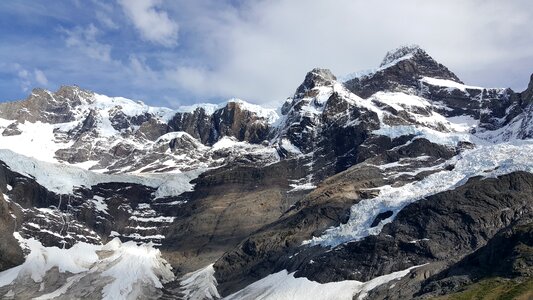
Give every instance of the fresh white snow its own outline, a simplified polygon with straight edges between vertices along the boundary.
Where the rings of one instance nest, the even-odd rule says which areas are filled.
[[[457,132],[461,132],[466,133],[477,127],[479,124],[479,120],[477,120],[470,116],[466,115],[460,115],[462,116],[450,117],[446,118],[447,120],[450,124],[453,129]]]
[[[211,115],[218,109],[222,107],[222,105],[221,104],[203,103],[199,103],[201,104],[196,104],[185,106],[180,106],[177,111],[177,112],[188,113],[192,113],[199,108],[203,108],[205,112],[207,115]]]
[[[215,271],[212,264],[196,271],[185,274],[180,280],[181,290],[185,297],[185,299],[216,299],[221,298],[219,294],[216,287],[217,283],[216,279],[214,275]]]
[[[291,141],[287,139],[283,138],[281,141],[281,147],[290,153],[297,154],[302,154],[301,150],[291,143]]]
[[[104,95],[98,94],[94,94],[94,99],[89,103],[82,106],[81,110],[86,111],[89,109],[97,109],[101,111],[107,112],[114,108],[119,108],[125,115],[133,117],[134,116],[138,116],[147,113],[153,114],[159,117],[163,120],[168,122],[176,113],[174,110],[168,108],[162,107],[152,107],[145,104],[141,101],[136,101],[129,99],[121,97],[111,97]]]
[[[69,278],[66,283],[55,291],[46,295],[42,295],[40,299],[50,299],[66,293],[69,288],[77,289],[75,285],[82,277],[96,274],[101,280],[96,280],[94,288],[102,288],[102,299],[133,299],[139,294],[144,285],[162,289],[162,284],[175,279],[170,266],[161,256],[160,251],[154,248],[151,243],[138,245],[134,242],[121,243],[117,237],[105,245],[98,245],[79,243],[68,249],[62,249],[55,247],[45,247],[38,241],[32,238],[26,240],[16,233],[14,235],[19,241],[22,247],[28,249],[29,253],[22,265],[9,269],[0,273],[0,287],[12,284],[18,279],[28,276],[36,283],[44,282],[47,271],[56,266],[61,273],[69,272],[75,275]],[[111,254],[102,259],[98,255],[98,251],[106,251]]]
[[[0,149],[8,149],[17,153],[43,161],[50,162],[58,162],[54,158],[56,150],[69,147],[73,143],[59,143],[55,142],[55,138],[53,132],[55,126],[50,124],[38,122],[34,123],[28,122],[18,124],[18,128],[23,132],[23,134],[11,136],[4,136],[0,134]],[[9,124],[15,122],[3,119],[0,119],[1,120],[0,124]]]
[[[235,138],[226,136],[217,141],[212,147],[213,152],[214,151],[222,149],[231,148],[241,145],[245,145],[247,143],[237,141]]]
[[[101,246],[83,243],[79,243],[68,249],[61,249],[57,247],[45,247],[38,241],[33,238],[27,239],[22,238],[16,231],[14,235],[20,243],[22,247],[30,251],[22,265],[0,272],[0,287],[8,285],[14,281],[20,276],[30,276],[33,281],[37,282],[41,282],[47,271],[54,267],[58,267],[60,272],[69,272],[75,274],[80,273],[85,271],[89,271],[90,267],[99,259],[95,251]]]
[[[382,125],[381,128],[372,132],[374,134],[387,136],[393,139],[405,135],[413,135],[417,138],[424,138],[434,143],[439,144],[452,146],[456,146],[458,142],[462,141],[466,141],[471,142],[475,138],[468,134],[462,133],[448,133],[435,130],[426,127],[413,125],[402,125],[396,126]]]
[[[41,161],[15,153],[9,150],[0,150],[0,160],[6,163],[11,170],[24,175],[32,177],[41,185],[53,192],[60,194],[72,194],[75,187],[90,187],[99,183],[114,182],[133,183],[142,184],[150,187],[157,188],[156,194],[156,198],[160,198],[170,196],[175,196],[187,191],[191,191],[194,186],[189,182],[206,170],[202,169],[193,170],[188,172],[180,173],[144,174],[140,175],[122,174],[115,175],[101,174],[62,164],[50,163]]]
[[[101,263],[110,266],[101,275],[110,277],[114,279],[111,283],[105,286],[103,290],[103,299],[123,299],[127,297],[131,294],[136,295],[135,288],[138,288],[138,283],[146,284],[158,288],[162,288],[164,283],[174,280],[174,275],[171,270],[171,266],[162,258],[159,250],[153,247],[152,243],[138,245],[133,241],[122,243],[116,238],[101,248],[103,250],[112,251],[113,255],[107,258],[103,259]]]
[[[413,58],[413,53],[420,47],[416,45],[409,45],[407,46],[402,46],[388,52],[385,56],[379,67],[352,73],[342,76],[337,80],[340,82],[346,82],[358,78],[370,77],[374,74],[389,68],[399,63],[399,62]]]
[[[434,78],[428,77],[424,77],[420,80],[431,85],[444,87],[453,89],[457,89],[463,91],[463,92],[467,90],[468,89],[473,89],[480,90],[484,89],[482,87],[472,86],[465,85],[451,80]]]
[[[107,212],[108,207],[106,202],[105,201],[106,199],[102,197],[98,196],[94,196],[93,199],[89,200],[93,205],[94,209],[101,212],[105,214],[108,214],[108,210]]]
[[[226,300],[249,299],[276,300],[304,300],[313,299],[336,300],[351,300],[355,296],[359,299],[364,299],[369,291],[383,284],[400,279],[408,274],[412,269],[417,267],[413,267],[408,269],[377,277],[367,282],[361,282],[353,280],[326,283],[322,284],[305,278],[295,278],[293,273],[289,274],[286,270],[273,274],[253,283],[245,288],[235,293],[224,298]]]

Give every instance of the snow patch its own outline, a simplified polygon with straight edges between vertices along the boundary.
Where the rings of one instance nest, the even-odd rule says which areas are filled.
[[[302,154],[301,150],[291,143],[291,141],[285,138],[284,137],[281,141],[281,148],[282,148],[288,152],[294,154],[298,154],[296,155]]]
[[[446,118],[448,122],[449,122],[451,126],[456,132],[460,132],[467,133],[478,126],[479,122],[479,121],[472,117],[467,115],[460,115],[462,116],[450,117]]]
[[[60,272],[69,272],[75,274],[89,271],[91,265],[98,261],[98,257],[95,252],[101,246],[83,243],[81,242],[68,249],[61,249],[57,247],[45,247],[37,240],[33,238],[27,239],[22,238],[18,232],[15,232],[14,235],[21,245],[23,249],[27,249],[30,251],[26,258],[25,262],[21,265],[4,271],[0,273],[0,287],[12,284],[18,277],[26,276],[30,276],[33,281],[37,282],[41,282],[47,271],[54,267],[58,267]]]
[[[200,104],[196,104],[187,106],[181,106],[178,108],[178,112],[185,113],[193,113],[198,109],[203,109],[206,114],[208,115],[212,115],[216,110],[221,108],[222,106],[221,104],[203,103],[198,103]]]
[[[305,278],[295,278],[294,273],[288,274],[287,269],[266,277],[229,296],[225,297],[226,300],[248,299],[279,300],[304,300],[313,299],[336,300],[350,300],[357,296],[357,299],[364,299],[369,291],[379,286],[401,278],[407,275],[415,266],[405,270],[377,277],[367,282],[361,282],[353,280],[348,280],[337,282],[331,282],[322,284]]]
[[[0,135],[0,149],[8,149],[17,153],[43,161],[50,162],[57,162],[54,158],[56,151],[60,149],[70,147],[73,142],[65,143],[61,143],[55,142],[55,138],[53,131],[56,125],[38,122],[34,123],[28,122],[18,123],[18,127],[22,132],[21,134],[12,136],[6,136]],[[14,122],[9,120],[0,119],[5,122]]]
[[[185,299],[216,299],[221,298],[219,294],[216,287],[218,284],[214,275],[215,271],[212,264],[196,271],[186,274],[180,279],[181,291],[184,295]]]
[[[108,207],[106,203],[105,202],[105,198],[98,196],[94,196],[92,200],[90,200],[93,204],[94,209],[101,212],[105,214],[108,214],[108,210],[107,212]]]
[[[190,182],[204,172],[202,168],[182,173],[146,174],[138,175],[122,174],[114,175],[97,173],[66,165],[50,163],[37,160],[32,158],[17,154],[9,150],[0,150],[0,161],[5,162],[12,171],[34,178],[38,183],[46,188],[50,191],[60,194],[72,194],[75,187],[90,187],[102,183],[112,182],[131,183],[140,184],[158,189],[155,194],[156,198],[161,198],[171,196],[176,196],[184,192],[191,191],[194,187]]]
[[[244,144],[244,142],[240,142],[235,139],[235,138],[227,136],[225,136],[218,141],[212,146],[212,150],[214,151],[227,148],[232,148],[238,146],[236,145],[240,145]]]
[[[483,88],[482,87],[472,86],[465,85],[451,80],[444,79],[440,79],[428,77],[423,77],[420,81],[427,83],[431,85],[444,87],[453,89],[457,89],[462,91],[464,92],[468,89],[482,90]]]
[[[79,242],[69,249],[62,249],[55,247],[45,247],[38,241],[33,238],[27,239],[22,238],[17,232],[13,234],[19,240],[21,246],[30,251],[23,264],[0,273],[0,287],[12,284],[17,280],[28,276],[36,283],[43,282],[47,272],[54,267],[58,267],[60,273],[68,272],[76,275],[67,279],[67,283],[55,291],[46,295],[41,295],[42,299],[50,299],[66,293],[70,289],[76,289],[75,285],[81,278],[95,273],[100,278],[111,278],[110,282],[106,280],[94,282],[96,288],[101,284],[103,299],[128,299],[132,296],[138,295],[143,286],[150,286],[161,289],[165,283],[175,279],[170,266],[162,257],[159,250],[155,249],[151,243],[138,245],[134,242],[121,243],[117,237],[105,245],[96,245]],[[98,256],[98,251],[105,251],[111,253],[104,258]]]
[[[164,283],[174,280],[174,275],[171,270],[171,266],[162,258],[159,250],[154,248],[152,243],[138,245],[133,241],[122,243],[116,238],[101,248],[102,250],[113,251],[113,255],[104,259],[100,263],[110,266],[101,275],[113,278],[112,282],[104,287],[103,292],[103,299],[123,299],[132,294],[134,295],[139,294],[134,290],[139,287],[136,284],[140,283],[147,284],[156,288],[162,288]]]
[[[373,134],[387,136],[392,139],[397,138],[401,136],[408,135],[413,135],[417,138],[424,138],[430,141],[430,142],[443,145],[456,146],[458,142],[464,141],[471,142],[473,137],[471,135],[464,133],[450,133],[442,132],[425,127],[421,126],[411,125],[407,125],[391,126],[382,124],[381,128],[372,132]]]

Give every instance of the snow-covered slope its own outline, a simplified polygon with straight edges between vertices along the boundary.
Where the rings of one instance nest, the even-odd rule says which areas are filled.
[[[117,237],[105,245],[98,245],[79,243],[68,249],[62,249],[55,247],[45,247],[38,241],[32,238],[26,239],[15,233],[22,247],[28,251],[25,262],[19,266],[0,273],[0,294],[7,298],[14,296],[20,298],[37,296],[38,299],[55,299],[59,297],[78,298],[78,299],[95,297],[103,299],[138,299],[148,296],[153,297],[154,289],[161,289],[164,283],[174,280],[174,275],[170,266],[161,256],[160,251],[153,248],[150,244],[138,245],[133,242],[121,243]],[[36,287],[37,293],[30,292]]]
[[[330,299],[339,300],[364,299],[369,291],[381,285],[393,282],[407,275],[416,266],[402,271],[396,272],[375,278],[367,282],[349,281],[334,282],[322,284],[303,278],[295,278],[293,273],[289,274],[284,270],[266,277],[258,281],[238,292],[223,298],[228,300],[247,299],[284,300]]]
[[[230,109],[245,112],[254,118],[252,122],[264,122],[265,126],[274,123],[278,117],[274,110],[262,108],[238,99],[232,99],[225,103],[214,106],[206,105],[197,105],[176,110],[148,106],[141,102],[118,97],[110,97],[85,91],[77,87],[64,87],[55,93],[41,90],[35,91],[26,101],[0,104],[0,147],[43,161],[69,164],[103,173],[135,173],[176,172],[216,166],[220,166],[231,153],[211,148],[187,132],[176,133],[170,125],[176,123],[174,119],[190,116],[199,110],[211,116]],[[221,133],[215,143],[226,135],[231,137],[231,132]],[[241,140],[241,144],[245,148],[247,142]],[[265,159],[277,159],[269,157]],[[20,111],[29,112],[24,114]]]
[[[200,168],[190,171],[182,173],[170,172],[172,173],[148,174],[137,175],[131,174],[103,174],[82,169],[78,167],[55,163],[51,163],[38,160],[18,154],[9,150],[0,150],[0,161],[4,161],[12,171],[34,178],[37,182],[48,190],[55,193],[64,195],[73,194],[76,188],[85,187],[89,188],[101,183],[114,182],[135,183],[154,188],[158,197],[166,197],[179,195],[184,192],[193,190],[193,186],[190,182],[205,170]]]

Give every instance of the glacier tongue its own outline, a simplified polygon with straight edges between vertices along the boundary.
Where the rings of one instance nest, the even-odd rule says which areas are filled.
[[[379,189],[380,193],[377,197],[363,200],[351,207],[350,217],[347,223],[327,230],[323,235],[303,242],[308,245],[336,246],[348,242],[359,240],[369,235],[375,235],[379,234],[384,225],[391,222],[402,208],[411,203],[433,194],[452,189],[465,183],[468,179],[476,176],[493,177],[502,175],[517,171],[533,172],[533,140],[526,140],[490,145],[480,145],[476,148],[465,151],[449,161],[455,167],[451,171],[445,170],[432,174],[417,182],[409,183],[399,187],[384,186]],[[387,211],[392,211],[393,215],[386,219],[381,221],[378,226],[371,226],[377,215]]]
[[[102,174],[67,165],[50,163],[41,161],[15,153],[9,150],[4,150],[0,149],[0,160],[6,163],[10,169],[20,174],[32,177],[41,185],[53,192],[60,194],[72,194],[76,187],[90,187],[100,183],[113,182],[117,182],[136,183],[155,188],[157,188],[156,197],[159,198],[170,196],[176,196],[184,192],[192,190],[194,186],[189,182],[206,170],[202,168],[187,172],[179,173],[143,174]]]

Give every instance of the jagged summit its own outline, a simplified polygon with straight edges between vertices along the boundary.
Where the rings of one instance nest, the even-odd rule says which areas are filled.
[[[330,85],[337,79],[329,69],[315,68],[307,73],[303,82],[296,90],[296,94],[304,93],[309,90],[317,86],[324,85]]]
[[[526,90],[522,92],[522,98],[525,103],[533,103],[533,74],[531,74],[530,81]]]
[[[349,90],[361,97],[366,98],[379,91],[405,91],[418,88],[420,80],[426,77],[438,79],[449,80],[460,84],[464,84],[458,77],[445,66],[434,59],[425,51],[417,45],[403,46],[387,52],[379,68],[365,72],[356,73],[345,80],[345,84]]]
[[[404,45],[406,46],[401,46],[395,49],[388,51],[382,61],[379,67],[383,67],[394,62],[399,60],[411,58],[414,55],[419,52],[422,53],[426,53],[420,46],[416,45]]]

